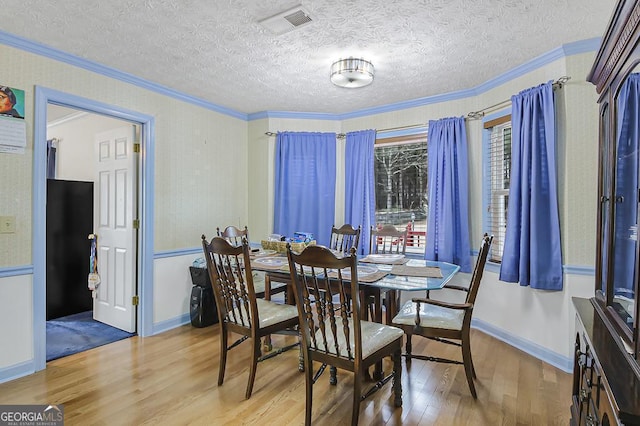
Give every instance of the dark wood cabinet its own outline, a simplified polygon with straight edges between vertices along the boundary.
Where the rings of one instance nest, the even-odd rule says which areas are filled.
[[[635,374],[631,365],[632,361],[621,340],[612,331],[610,324],[595,305],[593,300],[578,298],[573,299],[577,314],[573,385],[573,394],[571,410],[571,425],[640,425],[640,377]]]
[[[572,411],[572,425],[640,425],[640,352],[638,286],[640,271],[640,253],[638,241],[640,188],[640,0],[619,0],[616,5],[592,69],[587,79],[594,84],[599,95],[600,115],[600,128],[599,143],[597,248],[594,298],[588,299],[575,298],[573,302],[577,313]]]

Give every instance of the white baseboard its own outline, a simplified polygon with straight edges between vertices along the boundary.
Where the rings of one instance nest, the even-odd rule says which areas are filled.
[[[169,319],[158,323],[153,323],[153,329],[152,336],[172,329],[186,324],[190,323],[191,321],[190,313],[186,313],[178,317]]]
[[[0,369],[0,383],[4,383],[35,373],[35,364],[34,360],[31,360]]]
[[[472,327],[525,352],[526,353],[539,359],[568,373],[572,373],[573,369],[573,359],[561,355],[535,343],[512,334],[479,319],[472,319]]]

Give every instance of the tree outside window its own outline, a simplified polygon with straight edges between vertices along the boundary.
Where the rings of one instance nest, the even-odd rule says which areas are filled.
[[[391,224],[400,229],[408,228],[409,234],[407,245],[407,252],[424,253],[428,206],[427,165],[427,152],[426,135],[415,135],[401,142],[385,143],[379,138],[374,151],[375,159],[376,202],[376,221],[377,225]]]

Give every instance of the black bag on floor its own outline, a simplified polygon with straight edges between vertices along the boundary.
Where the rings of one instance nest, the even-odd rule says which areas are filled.
[[[207,270],[203,268],[190,267],[190,270],[193,284],[190,301],[190,316],[192,325],[199,328],[208,326],[218,322],[217,311],[214,295]]]

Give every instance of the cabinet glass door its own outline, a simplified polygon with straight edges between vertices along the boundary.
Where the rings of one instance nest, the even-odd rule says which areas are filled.
[[[614,211],[613,260],[612,265],[613,271],[612,284],[613,298],[611,306],[629,328],[633,329],[636,309],[634,301],[637,288],[638,251],[637,247],[638,221],[638,205],[640,189],[638,185],[639,166],[640,112],[640,74],[631,74],[622,86],[618,99],[617,136],[615,155],[615,170]]]

